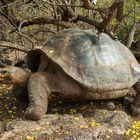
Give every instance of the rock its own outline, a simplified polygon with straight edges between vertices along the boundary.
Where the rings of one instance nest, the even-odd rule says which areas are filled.
[[[1,125],[5,128],[3,133],[1,133],[0,138],[2,140],[8,140],[13,138],[15,140],[31,138],[35,138],[38,140],[108,140],[106,139],[113,140],[119,140],[116,138],[121,138],[124,134],[126,130],[130,126],[130,122],[129,118],[125,112],[119,111],[98,110],[96,110],[92,112],[94,115],[83,117],[81,114],[69,115],[64,114],[64,115],[47,114],[42,120],[36,122],[27,120],[17,119],[14,120]]]
[[[114,111],[101,110],[97,110],[95,114],[98,119],[96,120],[101,124],[100,126],[96,126],[92,128],[92,135],[95,140],[100,140],[105,139],[105,140],[113,138],[114,135],[120,137],[118,136],[124,135],[125,131],[130,127],[130,121],[128,115],[122,111],[116,111],[112,112]],[[116,140],[118,140],[117,138]]]
[[[110,101],[111,102],[107,102],[106,105],[107,109],[111,110],[115,110],[116,108],[115,104],[114,103]]]
[[[134,101],[136,97],[136,90],[135,92],[134,88],[131,88],[127,95],[125,97],[124,95],[123,105],[125,108],[131,111],[130,106]]]

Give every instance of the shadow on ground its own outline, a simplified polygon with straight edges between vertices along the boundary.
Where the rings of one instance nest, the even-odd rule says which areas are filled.
[[[35,122],[27,121],[24,117],[24,112],[28,104],[26,101],[20,102],[16,99],[13,93],[11,92],[12,86],[4,85],[0,85],[0,117],[1,123],[4,127],[0,133],[1,139],[6,140],[16,139],[31,140],[35,139],[42,140],[40,139],[53,140],[105,140],[109,139],[113,140],[126,139],[139,140],[140,128],[140,123],[139,118],[131,117],[128,111],[126,115],[123,111],[127,111],[123,108],[122,103],[123,99],[112,100],[98,101],[89,101],[73,99],[64,99],[53,95],[49,100],[49,104],[47,114],[42,121]],[[22,128],[22,132],[18,131]],[[27,128],[30,129],[27,133]]]

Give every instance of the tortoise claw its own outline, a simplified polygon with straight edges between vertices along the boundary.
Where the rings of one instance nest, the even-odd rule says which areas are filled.
[[[41,119],[42,119],[46,112],[39,106],[34,106],[36,107],[28,107],[26,110],[25,114],[26,118],[32,120],[37,121]]]

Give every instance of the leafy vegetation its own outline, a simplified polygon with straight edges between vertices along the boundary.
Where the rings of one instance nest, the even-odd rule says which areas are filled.
[[[56,32],[65,28],[69,28],[78,26],[78,27],[83,29],[88,28],[93,28],[95,27],[103,31],[108,30],[116,34],[123,43],[127,45],[129,37],[132,28],[136,23],[136,27],[135,31],[134,36],[130,45],[133,43],[136,47],[136,43],[140,41],[140,17],[139,13],[140,5],[140,0],[127,0],[124,2],[119,1],[119,5],[117,2],[113,5],[114,1],[110,0],[103,0],[105,1],[99,0],[97,1],[96,5],[89,3],[89,0],[35,0],[10,0],[12,1],[4,0],[6,1],[0,0],[0,19],[1,17],[0,26],[1,30],[0,39],[3,40],[14,42],[29,48],[33,48],[36,45],[42,45],[45,40],[52,34]],[[112,12],[110,15],[110,11]]]

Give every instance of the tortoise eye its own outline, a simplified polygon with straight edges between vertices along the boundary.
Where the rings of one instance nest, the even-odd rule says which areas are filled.
[[[0,73],[3,75],[7,74],[7,70],[1,70]]]

